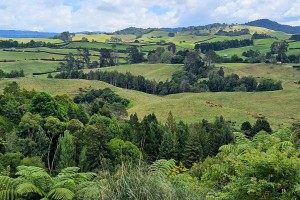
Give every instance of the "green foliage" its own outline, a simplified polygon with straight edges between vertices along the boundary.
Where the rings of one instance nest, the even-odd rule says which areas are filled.
[[[36,94],[33,98],[31,103],[30,110],[33,114],[39,114],[43,117],[47,117],[52,116],[59,118],[59,119],[64,121],[68,119],[66,110],[62,109],[64,108],[58,104],[55,99],[48,94],[43,92]]]
[[[75,148],[74,139],[72,135],[71,135],[69,131],[65,131],[63,136],[60,136],[58,143],[59,152],[58,159],[57,169],[56,170],[60,171],[65,168],[70,167],[72,167],[76,165],[75,160]]]
[[[195,124],[191,126],[191,127],[188,140],[186,145],[184,151],[183,163],[188,167],[191,167],[194,163],[201,162],[203,157],[206,156],[207,156],[207,152],[206,147],[208,145],[207,134],[201,126],[202,125],[196,124]],[[205,149],[205,153],[204,151]]]
[[[111,158],[114,166],[116,166],[120,165],[124,163],[136,163],[140,160],[142,159],[142,155],[138,148],[135,145],[128,141],[124,141],[120,139],[114,138],[108,143],[108,148],[110,152]]]
[[[203,187],[210,188],[211,193],[215,193],[218,198],[225,199],[296,199],[300,197],[296,187],[299,183],[300,174],[298,170],[300,162],[298,153],[289,140],[291,136],[291,132],[281,131],[281,133],[275,133],[271,135],[262,132],[257,134],[253,139],[252,142],[245,138],[240,133],[236,133],[236,144],[225,145],[220,148],[220,152],[217,157],[211,159],[207,159],[204,163],[203,175],[201,179]],[[286,137],[281,137],[282,133]]]

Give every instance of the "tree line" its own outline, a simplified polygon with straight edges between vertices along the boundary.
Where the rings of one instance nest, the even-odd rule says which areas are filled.
[[[195,45],[195,49],[201,49],[202,52],[205,53],[211,50],[217,51],[226,49],[231,48],[236,48],[248,46],[252,46],[254,43],[255,42],[251,39],[236,40],[238,39],[234,40],[228,40],[215,42],[203,43],[197,44]]]
[[[23,69],[17,70],[12,70],[12,71],[8,73],[4,72],[1,68],[0,71],[0,79],[5,78],[12,78],[25,77],[25,75]]]
[[[0,48],[28,48],[43,47],[47,47],[51,48],[56,47],[56,45],[49,42],[47,43],[42,41],[38,41],[30,40],[32,41],[25,43],[16,41],[9,39],[11,40],[1,40],[0,43]]]
[[[97,80],[105,82],[118,87],[140,91],[151,94],[165,95],[186,92],[205,92],[209,91],[214,92],[228,91],[226,92],[242,91],[246,92],[255,91],[266,91],[281,90],[282,86],[280,81],[277,82],[270,79],[264,79],[258,82],[254,77],[245,77],[239,78],[239,76],[235,74],[224,76],[224,72],[221,68],[218,73],[213,72],[208,75],[209,80],[200,81],[199,83],[197,76],[187,71],[176,72],[172,75],[172,79],[165,82],[158,82],[145,79],[142,75],[135,76],[128,72],[124,74],[116,71],[111,72],[98,70],[96,71],[91,71],[87,73],[78,70],[62,72],[56,75],[55,78],[66,79],[78,79]]]
[[[215,35],[226,36],[235,36],[248,35],[250,34],[250,30],[246,28],[245,29],[230,31],[219,30],[216,34],[215,32]]]

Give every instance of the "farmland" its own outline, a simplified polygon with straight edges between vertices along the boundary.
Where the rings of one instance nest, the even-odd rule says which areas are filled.
[[[172,111],[177,121],[182,120],[186,122],[196,122],[203,118],[211,120],[216,116],[222,115],[227,119],[236,122],[235,126],[238,127],[244,121],[254,122],[258,114],[266,117],[274,128],[288,126],[300,118],[296,108],[300,99],[299,86],[295,82],[299,81],[300,71],[292,68],[292,64],[279,65],[265,64],[235,63],[224,63],[216,64],[216,69],[223,67],[226,74],[236,73],[241,77],[250,75],[257,78],[271,78],[275,80],[281,80],[284,90],[271,92],[247,93],[236,92],[228,93],[202,93],[198,94],[190,93],[176,94],[164,96],[156,96],[135,91],[118,88],[99,81],[46,79],[46,75],[32,77],[32,73],[39,73],[55,71],[59,66],[64,57],[70,53],[77,55],[77,48],[90,48],[90,61],[98,61],[99,57],[98,50],[102,48],[118,50],[120,65],[111,67],[99,68],[103,71],[117,71],[121,73],[129,72],[135,75],[141,75],[150,80],[161,81],[170,80],[173,73],[183,70],[183,64],[127,64],[127,54],[122,52],[131,46],[136,46],[146,54],[158,47],[166,47],[162,42],[173,42],[179,51],[188,48],[194,48],[195,43],[208,42],[213,42],[245,38],[251,38],[251,35],[237,36],[219,36],[213,35],[201,36],[193,35],[188,31],[175,34],[175,37],[169,37],[166,31],[152,31],[137,39],[139,43],[134,42],[137,38],[133,35],[79,34],[73,38],[74,42],[69,43],[58,48],[39,47],[4,50],[0,50],[0,69],[7,73],[13,70],[24,70],[26,78],[8,79],[0,80],[1,90],[10,82],[15,81],[22,87],[39,91],[46,91],[54,95],[66,93],[73,96],[79,92],[79,87],[87,90],[91,88],[102,88],[109,87],[123,97],[128,98],[131,102],[128,113],[132,114],[136,112],[141,117],[154,112],[161,121],[165,120],[168,112]],[[237,55],[241,57],[243,52],[251,49],[258,50],[264,54],[268,52],[272,43],[279,40],[275,38],[256,39],[253,46],[249,46],[216,51],[220,56],[228,56]],[[275,37],[287,39],[289,35],[283,33],[256,27],[248,27],[251,34],[255,32],[269,34]],[[289,41],[288,55],[298,53],[300,43]],[[38,40],[53,43],[59,43],[63,42],[56,39],[40,39]],[[121,38],[122,42],[107,42],[113,37]],[[246,26],[234,26],[224,30],[238,30]],[[19,42],[27,42],[31,39],[18,39]],[[83,38],[87,38],[89,42],[80,41]],[[85,72],[99,69],[84,69]]]

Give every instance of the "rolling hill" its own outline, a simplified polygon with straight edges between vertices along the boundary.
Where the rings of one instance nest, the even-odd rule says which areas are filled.
[[[280,24],[274,21],[272,21],[268,19],[261,19],[253,21],[246,23],[245,24],[245,25],[252,26],[261,27],[277,31],[281,31],[290,34],[295,34],[300,33],[300,26],[293,26]]]

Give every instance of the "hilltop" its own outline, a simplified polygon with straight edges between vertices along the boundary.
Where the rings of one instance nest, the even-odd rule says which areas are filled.
[[[252,26],[261,27],[277,31],[280,31],[291,34],[295,34],[300,33],[300,26],[293,26],[280,24],[274,21],[272,21],[268,19],[261,19],[253,21],[246,23],[245,24],[245,25]]]

